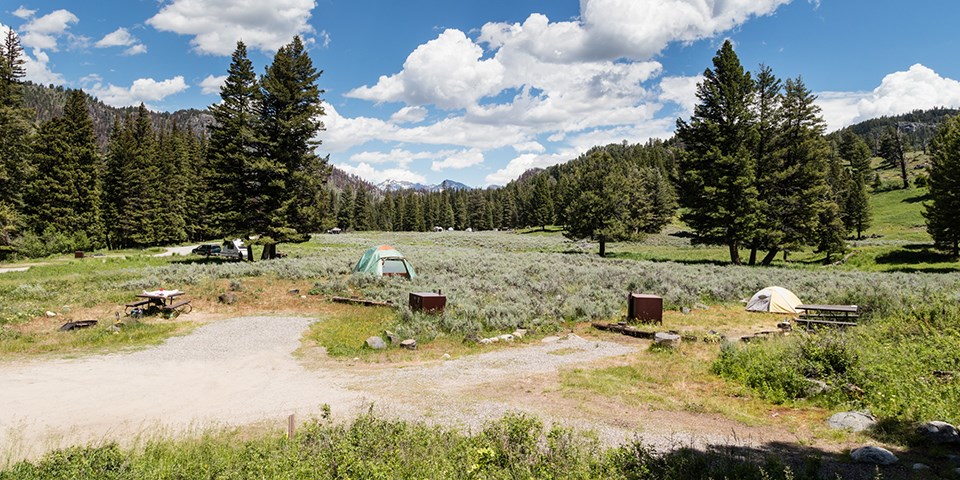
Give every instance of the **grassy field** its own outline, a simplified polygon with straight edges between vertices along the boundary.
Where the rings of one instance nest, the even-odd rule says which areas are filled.
[[[199,324],[242,315],[286,313],[320,318],[303,337],[303,356],[319,345],[333,359],[404,364],[447,354],[460,357],[494,348],[463,340],[529,329],[528,342],[565,330],[589,337],[615,338],[589,328],[590,321],[619,321],[625,313],[625,293],[636,290],[663,296],[667,310],[663,328],[702,338],[735,337],[773,328],[779,317],[744,313],[741,301],[762,287],[781,284],[809,303],[852,303],[864,307],[864,327],[838,334],[800,335],[741,345],[712,342],[685,343],[678,351],[646,350],[612,364],[563,370],[557,387],[562,395],[590,404],[724,417],[750,426],[778,425],[805,437],[832,442],[867,438],[826,430],[822,421],[834,411],[866,407],[882,419],[884,428],[872,434],[876,439],[904,446],[913,445],[912,428],[920,420],[960,421],[960,388],[957,381],[933,376],[933,372],[956,372],[960,362],[952,347],[960,340],[960,264],[932,250],[920,213],[924,190],[913,188],[873,194],[874,220],[866,239],[850,243],[853,254],[843,265],[826,266],[814,252],[792,252],[769,268],[728,266],[725,249],[692,245],[682,226],[676,225],[641,242],[609,245],[610,258],[598,258],[595,244],[567,241],[556,228],[524,232],[362,233],[316,236],[308,243],[282,246],[289,258],[266,262],[229,262],[192,256],[152,257],[161,250],[117,252],[81,259],[64,256],[1,265],[30,269],[0,273],[0,362],[15,362],[25,358],[71,356],[140,348],[189,332]],[[534,454],[515,444],[489,454],[484,438],[371,418],[353,426],[316,424],[313,438],[288,447],[270,432],[239,441],[222,432],[200,441],[164,441],[143,449],[121,450],[114,447],[58,453],[38,463],[18,466],[9,478],[43,478],[48,472],[90,467],[75,463],[85,455],[101,456],[125,475],[166,476],[157,462],[237,476],[239,467],[271,477],[268,467],[244,464],[239,458],[252,452],[277,463],[269,468],[287,469],[320,439],[345,449],[328,458],[352,466],[351,475],[395,476],[410,464],[443,470],[446,464],[421,464],[425,459],[336,457],[357,445],[351,429],[372,426],[395,433],[401,443],[415,432],[438,442],[420,453],[451,456],[463,465],[495,465],[476,478],[511,478],[545,472],[542,462],[557,461],[550,449]],[[625,473],[625,455],[652,461],[634,445],[608,451],[580,439],[562,453],[586,479],[601,471],[613,478],[694,478],[676,472],[653,477]],[[159,288],[186,290],[195,311],[175,319],[149,317],[114,330],[113,317],[138,291]],[[413,281],[350,274],[351,268],[365,248],[390,243],[406,254],[420,275]],[[330,296],[350,296],[405,305],[409,292],[442,289],[449,299],[447,311],[438,316],[417,315],[405,308],[373,308],[329,303]],[[364,340],[387,330],[418,340],[419,351],[365,349]],[[58,332],[63,321],[97,318],[101,325],[77,332]],[[828,383],[830,394],[807,395],[808,377]],[[535,428],[538,445],[548,444],[561,434]],[[497,429],[532,428],[522,420],[506,419]],[[499,461],[519,452],[531,455],[517,466]],[[237,297],[230,305],[217,300],[225,292]],[[766,473],[788,478],[782,465]],[[219,464],[211,455],[232,459]]]

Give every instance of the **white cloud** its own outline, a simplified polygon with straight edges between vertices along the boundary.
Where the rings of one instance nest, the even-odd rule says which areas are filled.
[[[482,152],[478,150],[469,150],[455,153],[440,161],[434,161],[431,165],[431,170],[436,171],[441,171],[447,169],[462,169],[481,164],[484,162],[484,156]]]
[[[227,78],[227,75],[217,76],[209,75],[199,83],[202,93],[207,95],[214,94],[219,94],[221,89]]]
[[[42,85],[46,85],[50,84],[61,85],[65,83],[64,77],[60,74],[50,70],[49,61],[49,56],[42,50],[33,48],[32,55],[24,55],[25,65],[24,65],[26,72],[25,79]]]
[[[57,51],[58,47],[57,42],[59,37],[65,34],[72,24],[77,23],[79,20],[77,16],[67,10],[59,9],[41,17],[35,17],[21,28],[22,33],[21,40],[23,45],[27,47]]]
[[[374,87],[361,87],[348,92],[346,96],[379,102],[402,101],[410,105],[434,104],[447,109],[463,108],[473,104],[482,97],[499,92],[503,68],[499,62],[481,59],[484,50],[458,30],[448,29],[436,38],[420,46],[409,55],[405,62],[403,71],[391,77],[382,77]]]
[[[503,185],[515,179],[528,170],[535,168],[543,168],[570,160],[572,158],[561,153],[547,155],[525,154],[519,156],[513,159],[503,168],[485,177],[485,181],[487,185]]]
[[[381,152],[367,151],[354,154],[350,157],[350,161],[360,163],[376,164],[389,163],[396,163],[400,168],[405,168],[411,163],[416,160],[430,159],[430,160],[451,154],[449,151],[433,152],[428,152],[424,151],[418,152],[413,152],[403,149],[393,149],[389,152]]]
[[[112,106],[121,107],[159,101],[169,96],[183,91],[188,88],[182,76],[177,76],[170,79],[159,81],[149,78],[143,78],[135,80],[130,87],[121,87],[110,84],[106,86],[95,84],[90,90],[91,95],[95,96],[105,103]]]
[[[378,170],[367,163],[361,163],[355,166],[348,164],[335,164],[333,165],[349,174],[353,174],[373,183],[380,183],[386,180],[390,180],[405,181],[415,183],[426,183],[426,178],[422,175],[418,174],[409,170],[400,168],[394,168],[383,170]]]
[[[519,153],[542,153],[546,151],[546,148],[540,143],[536,141],[531,141],[517,144],[512,146],[515,151]]]
[[[702,80],[702,76],[694,76],[690,77],[665,77],[661,79],[660,86],[661,91],[660,98],[661,101],[674,103],[680,106],[681,110],[679,116],[684,117],[688,117],[692,115],[694,108],[698,101],[696,96],[697,86]]]
[[[123,55],[126,56],[133,56],[145,53],[147,52],[147,47],[143,44],[136,44],[124,50]]]
[[[34,10],[28,9],[21,5],[19,8],[12,12],[13,15],[17,17],[25,20],[31,18],[37,12]]]
[[[191,43],[199,54],[230,55],[235,48],[237,41],[241,40],[251,49],[259,49],[267,53],[272,53],[291,40],[294,35],[304,35],[314,31],[308,22],[316,0],[172,0],[146,22],[158,30],[193,36]]]
[[[879,86],[870,92],[819,92],[817,103],[821,108],[829,129],[833,130],[871,118],[896,115],[919,109],[928,109],[937,107],[960,108],[960,81],[942,77],[933,70],[921,64],[915,64],[906,71],[894,72],[884,77]]]
[[[419,123],[426,119],[428,112],[426,108],[415,106],[406,106],[394,113],[390,118],[390,123]]]
[[[126,28],[121,27],[116,30],[106,35],[101,39],[95,43],[95,46],[99,48],[104,48],[118,46],[129,46],[137,43],[137,39],[132,35],[129,32]]]

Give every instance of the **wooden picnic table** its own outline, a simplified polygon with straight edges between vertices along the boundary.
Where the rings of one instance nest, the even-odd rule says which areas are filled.
[[[813,304],[801,304],[794,308],[802,312],[796,322],[810,328],[818,326],[841,327],[856,326],[859,318],[859,307],[856,305],[835,305]]]
[[[185,292],[178,290],[160,290],[144,292],[134,295],[142,300],[125,304],[128,315],[132,314],[136,309],[148,308],[153,307],[170,316],[176,316],[182,313],[189,313],[192,309],[189,300],[177,300],[177,297],[182,296]]]

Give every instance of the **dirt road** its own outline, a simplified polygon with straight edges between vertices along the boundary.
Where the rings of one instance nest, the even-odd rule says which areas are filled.
[[[187,336],[172,338],[160,346],[135,352],[70,359],[40,360],[0,365],[0,461],[37,456],[47,450],[68,445],[114,439],[122,442],[156,433],[175,433],[215,426],[273,422],[280,426],[291,412],[303,418],[318,414],[320,404],[329,404],[336,418],[347,419],[371,404],[383,415],[473,429],[510,411],[523,411],[575,427],[594,429],[609,443],[620,443],[641,430],[647,443],[668,445],[683,437],[693,442],[728,442],[733,431],[739,444],[790,437],[784,433],[754,430],[715,416],[656,412],[615,412],[611,415],[580,407],[579,402],[551,392],[560,369],[581,367],[634,352],[639,346],[587,340],[572,336],[460,358],[403,366],[325,361],[307,365],[290,354],[299,347],[302,333],[314,319],[290,317],[245,317],[206,324]]]

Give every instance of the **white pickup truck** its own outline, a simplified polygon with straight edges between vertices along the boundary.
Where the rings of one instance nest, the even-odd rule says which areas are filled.
[[[247,247],[243,246],[243,241],[239,239],[232,240],[226,240],[222,243],[220,252],[218,255],[223,257],[227,257],[232,259],[243,260],[247,255]]]

